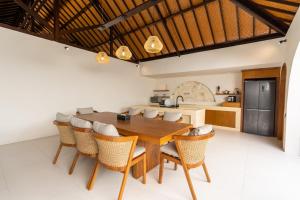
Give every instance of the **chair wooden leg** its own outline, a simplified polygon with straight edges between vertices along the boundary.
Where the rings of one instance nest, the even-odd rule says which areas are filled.
[[[87,185],[87,189],[90,190],[93,188],[94,184],[95,181],[99,170],[100,164],[97,159],[96,162],[90,177],[89,181]]]
[[[197,198],[194,190],[193,185],[191,181],[191,180],[188,169],[187,168],[185,164],[183,164],[183,167],[187,181],[193,198],[193,200],[197,200]]]
[[[206,176],[207,180],[207,182],[209,182],[210,184],[211,181],[207,168],[204,162],[203,162],[202,166]]]
[[[174,169],[176,172],[177,168],[177,163],[174,163]]]
[[[118,200],[121,200],[124,192],[125,187],[129,172],[130,167],[127,167],[124,173],[124,174],[121,187],[120,190],[118,198]]]
[[[69,170],[69,171],[70,176],[73,172],[78,159],[80,155],[80,154],[77,150],[77,153],[76,153],[71,166]]]
[[[146,184],[146,175],[147,167],[146,160],[147,162],[146,158],[146,154],[144,154],[143,158],[144,156],[143,161],[143,184]]]
[[[159,179],[158,183],[161,184],[162,182],[163,175],[164,165],[164,159],[163,154],[160,154],[160,164],[159,175]]]
[[[59,147],[58,148],[55,156],[53,160],[53,164],[56,164],[58,158],[60,153],[63,146],[64,145],[60,143]]]

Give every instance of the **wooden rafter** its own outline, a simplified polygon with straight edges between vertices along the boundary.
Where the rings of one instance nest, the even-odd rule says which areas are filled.
[[[234,3],[239,7],[241,8],[261,21],[283,35],[284,35],[287,33],[288,27],[286,24],[276,19],[276,17],[266,12],[262,9],[260,8],[254,3],[248,0],[230,0]]]
[[[27,21],[30,17],[29,13],[26,13],[26,15],[21,25],[19,26],[21,27],[25,27],[25,26],[27,22]],[[39,2],[39,0],[35,0],[37,1],[33,1],[35,2],[31,5],[30,10],[33,11],[36,6]]]
[[[117,17],[114,19],[107,22],[99,27],[100,30],[104,30],[121,22],[126,20],[128,18],[138,13],[155,5],[156,5],[162,1],[164,0],[148,0],[148,1],[132,9],[127,11],[127,12],[122,14],[122,15]]]
[[[110,20],[110,19],[107,13],[104,9],[101,9],[102,13],[103,19],[105,23]],[[121,35],[121,37],[119,38],[121,42],[122,43],[127,46],[129,46],[128,42],[123,38],[125,37]],[[132,52],[133,56],[135,60],[135,62],[139,62],[139,59],[135,52]],[[115,32],[120,35],[121,33],[116,26],[114,26],[112,27]],[[112,8],[108,3],[107,5],[109,8],[111,12],[115,17],[116,15],[116,14]],[[132,38],[129,35],[130,40],[132,40],[133,44],[136,45]],[[122,26],[124,30],[126,30],[124,26],[121,23],[121,27]],[[109,43],[109,40],[108,41]]]
[[[165,28],[169,38],[171,39],[172,44],[176,51],[177,56],[180,56],[179,50],[171,33],[167,25],[166,19],[163,17],[161,12],[157,5],[156,4],[155,8],[158,13],[160,18],[162,21],[164,28]]]
[[[189,11],[200,8],[201,7],[206,4],[208,4],[217,0],[207,0],[204,2],[200,3],[197,5],[193,5],[190,7],[177,12],[171,14],[159,20],[156,20],[151,23],[146,24],[143,26],[139,28],[137,28],[127,33],[132,33],[140,29],[146,28],[147,26],[151,26],[157,24],[161,22],[161,20],[166,20],[174,18],[176,16],[181,15],[181,13],[189,12]],[[62,30],[62,34],[68,34],[73,33],[86,31],[94,29],[96,29],[102,24],[97,24],[99,25],[95,25],[80,27],[81,28],[70,29],[63,31]]]
[[[283,0],[265,0],[267,1],[281,4],[295,7],[299,7],[300,4],[296,2],[289,1]]]
[[[203,38],[203,35],[199,25],[199,21],[197,17],[196,16],[195,10],[194,9],[192,10],[194,19],[195,19],[197,28],[201,42],[204,47],[205,45]],[[193,6],[192,0],[189,0],[190,6]]]
[[[58,40],[60,32],[59,22],[60,8],[61,4],[61,0],[54,0],[54,30],[53,34],[54,40]]]
[[[279,37],[285,34],[293,19],[300,4],[295,0],[267,0],[263,1],[249,0],[204,0],[200,1],[190,0],[128,0],[124,1],[114,0],[78,0],[74,1],[66,0],[5,0],[0,2],[0,26],[14,26],[16,30],[94,52],[103,51],[114,57],[113,53],[121,44],[129,47],[133,54],[132,62],[146,61],[198,52],[264,40]],[[148,54],[143,47],[145,41],[149,35],[157,35],[165,45],[161,53]],[[61,5],[57,2],[61,1]]]
[[[51,27],[47,21],[46,21],[36,13],[32,10],[21,0],[14,0],[17,5],[18,5],[26,12],[34,18],[41,24],[45,26],[49,31],[53,31],[53,28]]]
[[[277,12],[279,12],[290,15],[295,15],[296,13],[295,11],[291,11],[283,9],[284,8],[279,8],[266,5],[258,4],[257,4],[259,7],[269,10]]]
[[[65,23],[62,25],[61,29],[64,29],[65,28],[71,23],[75,20],[77,19],[85,12],[91,7],[93,6],[93,1],[90,2],[82,9],[72,17]]]
[[[143,26],[139,28],[137,28],[122,34],[115,37],[114,40],[119,38],[119,37],[123,36],[123,37],[130,34],[134,32],[145,28],[148,26],[148,27],[153,26],[164,21],[164,20],[166,21],[171,19],[176,16],[180,15],[182,13],[188,12],[194,9],[197,9],[204,6],[206,4],[212,3],[213,2],[217,0],[206,0],[206,2],[201,3],[197,5],[192,5],[191,7],[184,9],[181,10],[183,11],[179,11],[169,15],[158,20],[156,20],[150,23],[146,24]],[[109,42],[110,41],[104,41],[106,42],[99,43],[94,45],[93,47],[95,47],[100,46]],[[93,27],[91,26],[89,27],[85,27],[85,30],[89,30]],[[69,33],[69,31],[68,31],[64,32],[61,33],[64,34]],[[80,31],[85,31],[81,29]],[[79,30],[80,28],[76,29]],[[71,31],[72,32],[75,30]],[[172,38],[171,36],[170,38]]]

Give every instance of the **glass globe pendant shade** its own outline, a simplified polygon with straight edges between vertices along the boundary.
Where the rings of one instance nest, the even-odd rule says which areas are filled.
[[[161,52],[162,48],[163,50],[163,45],[159,38],[156,36],[149,36],[147,40],[144,45],[145,50],[149,53],[157,53]]]
[[[99,52],[96,56],[96,58],[97,62],[101,64],[105,64],[109,63],[110,60],[108,55],[104,52]]]
[[[116,54],[116,56],[120,59],[124,60],[128,60],[132,57],[132,53],[131,52],[127,46],[121,46],[117,49]]]

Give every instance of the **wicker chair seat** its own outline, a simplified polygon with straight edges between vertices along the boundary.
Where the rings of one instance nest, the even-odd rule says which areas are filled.
[[[176,147],[175,142],[171,142],[161,147],[160,151],[166,154],[179,158],[179,155]]]
[[[133,158],[138,157],[139,156],[145,152],[145,148],[141,146],[136,146],[133,156]]]

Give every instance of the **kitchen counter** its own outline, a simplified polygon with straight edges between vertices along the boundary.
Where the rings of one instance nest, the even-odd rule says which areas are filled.
[[[142,110],[145,109],[154,109],[159,111],[160,115],[163,115],[164,112],[180,112],[182,113],[183,123],[189,123],[193,125],[193,127],[198,127],[205,124],[205,109],[203,108],[193,107],[189,107],[181,106],[177,108],[173,108],[161,107],[158,105],[139,105],[135,106],[132,106],[132,108],[138,108]]]
[[[177,108],[173,108],[161,107],[157,104],[153,104],[149,105],[144,105],[132,106],[133,108],[148,109],[155,109],[159,111],[161,115],[166,111],[171,112],[181,112],[183,115],[183,122],[188,123],[192,123],[193,127],[197,127],[206,124],[212,124],[216,128],[236,131],[240,131],[241,117],[241,108],[235,107],[227,107],[215,105],[206,105],[186,104],[182,104]]]

